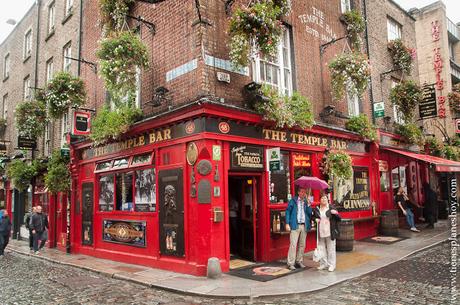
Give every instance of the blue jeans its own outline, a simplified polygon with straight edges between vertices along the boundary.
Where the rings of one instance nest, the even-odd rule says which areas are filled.
[[[46,243],[46,239],[42,238],[44,237],[44,232],[35,232],[37,233],[33,234],[33,248],[35,252],[39,251],[40,250],[44,247]],[[40,246],[39,244],[40,241]]]
[[[411,209],[409,208],[405,210],[406,212],[406,219],[409,226],[411,228],[415,227],[414,215]]]

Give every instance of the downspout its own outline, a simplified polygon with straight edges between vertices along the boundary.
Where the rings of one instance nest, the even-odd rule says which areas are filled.
[[[78,57],[77,72],[77,76],[80,76],[81,70],[81,58],[82,42],[82,38],[83,24],[82,26],[83,18],[83,0],[80,0],[80,4],[79,29],[78,48]]]
[[[40,46],[39,48],[40,38],[40,22],[41,4],[42,0],[36,0],[37,8],[37,15],[36,34],[36,42],[35,57],[34,86],[36,89],[38,86],[38,77],[37,79],[38,73],[38,64],[39,52]]]
[[[366,47],[368,55],[370,61],[370,53],[369,44],[368,29],[367,10],[367,5],[366,0],[363,0],[363,5],[364,17],[366,24],[365,33]],[[371,107],[372,121],[373,125],[374,123],[375,125],[376,121],[374,114],[374,102],[372,84],[372,76],[369,81],[369,95]]]

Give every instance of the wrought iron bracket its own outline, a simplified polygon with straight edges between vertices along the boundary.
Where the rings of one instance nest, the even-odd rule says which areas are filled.
[[[141,16],[137,16],[137,17],[129,15],[125,16],[130,19],[132,19],[138,21],[138,23],[141,23],[145,25],[149,30],[152,35],[155,35],[156,33],[156,28],[155,24],[151,22],[146,20]]]
[[[200,5],[200,4],[199,0],[195,0],[195,5],[198,17],[198,21],[193,22],[192,26],[196,25],[197,24],[203,24],[209,26],[211,26],[212,25],[209,20],[203,18],[201,14]]]
[[[385,78],[385,76],[394,72],[397,72],[403,70],[400,68],[396,69],[394,69],[384,72],[380,74],[380,81],[382,82]]]
[[[90,66],[94,73],[97,74],[97,64],[93,62],[88,61],[82,58],[81,59],[69,57],[65,56],[67,57],[64,58],[76,61]]]
[[[328,42],[321,45],[320,46],[320,54],[322,55],[324,52],[326,48],[335,43],[341,40],[348,38],[348,35],[342,37],[335,39],[334,39]]]

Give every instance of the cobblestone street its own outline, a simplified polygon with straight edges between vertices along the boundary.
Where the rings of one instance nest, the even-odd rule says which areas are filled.
[[[28,257],[11,252],[0,262],[0,278],[2,282],[0,300],[1,305],[44,304],[48,305],[59,304],[86,304],[142,304],[185,305],[262,304],[284,305],[295,304],[453,304],[450,300],[450,282],[449,271],[450,247],[448,243],[443,243],[364,276],[337,285],[319,292],[288,297],[264,299],[255,299],[251,302],[246,299],[225,300],[186,296],[150,288],[124,281],[114,279],[95,273],[75,268],[46,262],[32,257]]]

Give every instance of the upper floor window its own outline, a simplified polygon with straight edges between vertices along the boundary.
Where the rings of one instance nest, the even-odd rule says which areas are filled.
[[[53,78],[54,70],[53,58],[51,57],[46,63],[46,83],[47,83]]]
[[[65,14],[66,16],[70,14],[72,10],[73,4],[73,0],[65,0]]]
[[[30,77],[29,75],[25,77],[23,81],[23,94],[24,100],[26,100],[30,99]]]
[[[349,0],[341,0],[341,12],[344,13],[345,13],[351,10],[351,1]]]
[[[9,53],[7,54],[6,54],[4,58],[3,69],[3,78],[5,79],[9,77],[10,69],[10,57]]]
[[[255,82],[266,84],[278,90],[281,94],[290,96],[293,90],[292,79],[293,77],[291,61],[291,50],[290,29],[285,27],[278,47],[278,51],[276,55],[271,57],[256,57],[253,66],[253,78]]]
[[[27,31],[24,37],[24,53],[23,55],[24,59],[29,58],[27,57],[31,56],[32,48],[32,31],[31,29]]]
[[[55,4],[53,1],[48,7],[48,33],[50,33],[54,31],[55,27]]]
[[[71,59],[70,59],[72,55],[71,52],[71,44],[70,42],[64,46],[63,53],[63,71],[68,72],[70,72],[71,64]]]
[[[390,18],[387,18],[387,30],[388,40],[389,42],[397,39],[401,39],[401,32],[402,34],[401,26],[399,23],[394,20]]]
[[[64,113],[61,120],[61,147],[64,147],[67,143],[67,134],[70,130],[69,123],[69,115],[68,113]]]
[[[7,119],[8,111],[8,94],[6,94],[3,96],[2,103],[2,117],[3,119]]]
[[[397,108],[397,105],[393,105],[394,122],[398,124],[405,124],[405,122],[403,116],[403,115],[400,110],[398,106]],[[394,88],[397,84],[398,86],[398,81],[394,80],[392,80],[391,88]]]
[[[354,94],[354,95],[347,93],[348,112],[348,114],[350,117],[357,116],[360,114],[359,103],[359,99],[358,95]]]

